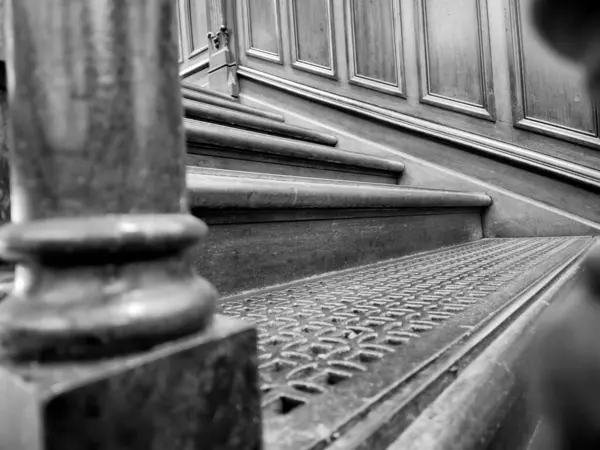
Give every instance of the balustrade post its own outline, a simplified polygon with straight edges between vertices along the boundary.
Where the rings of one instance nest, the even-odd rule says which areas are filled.
[[[236,97],[239,95],[239,87],[237,77],[237,64],[230,45],[233,37],[232,32],[232,28],[228,25],[227,4],[226,0],[206,0],[207,23],[209,31],[208,35],[209,47],[209,62],[208,83],[210,89]]]
[[[17,264],[13,291],[0,305],[0,447],[13,450],[128,449],[244,449],[260,447],[260,410],[256,362],[256,333],[250,326],[214,314],[217,295],[212,285],[194,273],[186,252],[206,231],[206,226],[187,212],[185,182],[185,145],[177,59],[174,0],[6,0],[8,89],[10,110],[12,223],[0,229],[0,257]]]

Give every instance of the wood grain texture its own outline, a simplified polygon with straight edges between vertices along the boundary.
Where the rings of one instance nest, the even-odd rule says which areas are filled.
[[[476,239],[481,237],[480,215],[476,212],[455,214],[447,210],[447,214],[380,217],[367,217],[306,221],[296,221],[293,215],[287,219],[269,223],[267,218],[261,220],[260,227],[255,223],[211,226],[211,235],[193,252],[197,269],[209,275],[222,294],[231,294],[245,290],[284,282],[329,271],[353,267],[381,260]],[[229,210],[222,214],[236,215],[236,210]],[[236,272],[235,278],[230,275],[232,266]]]
[[[215,32],[223,25],[227,25],[226,8],[226,0],[204,0],[206,3],[207,23],[209,31]]]
[[[282,115],[272,113],[255,108],[250,107],[224,99],[218,96],[185,87],[185,88],[181,90],[183,98],[188,99],[205,104],[226,108],[243,113],[250,114],[280,122],[284,122],[284,119]]]
[[[318,97],[308,96],[300,89],[287,90],[287,86],[256,83],[244,77],[242,81],[245,94],[244,103],[263,108],[270,104],[274,112],[294,112],[287,117],[290,123],[336,133],[342,147],[392,160],[401,160],[407,163],[400,183],[407,185],[481,191],[487,192],[495,201],[486,217],[485,228],[488,237],[552,236],[595,234],[600,233],[600,213],[596,207],[597,195],[593,188],[583,188],[579,185],[570,184],[568,176],[577,174],[566,169],[556,177],[539,167],[523,165],[490,154],[468,149],[454,141],[444,140],[444,135],[426,134],[415,128],[406,129],[403,125],[382,114],[370,114],[355,105],[348,105],[332,94],[324,93]]]
[[[346,151],[342,149],[290,139],[254,132],[226,127],[221,125],[202,123],[188,119],[184,122],[186,130],[188,147],[219,148],[234,150],[240,150],[265,154],[285,156],[292,158],[313,161],[319,161],[349,166],[372,169],[400,174],[404,169],[404,164],[399,161],[389,161],[383,158]]]
[[[34,14],[35,0],[12,1],[12,24],[14,39],[10,54],[14,87],[9,93],[9,102],[12,106],[15,151],[11,152],[14,197],[13,220],[17,222],[49,217],[127,212],[179,212],[184,192],[184,173],[185,138],[181,124],[182,109],[177,68],[176,37],[171,26],[175,10],[160,0],[145,8],[140,8],[140,0],[133,3],[116,1],[96,3],[72,2],[64,10],[61,1],[53,0],[42,3]],[[100,28],[93,25],[95,16],[111,18],[111,22]],[[129,63],[133,54],[144,63],[137,65]],[[107,61],[105,65],[91,61]]]
[[[2,447],[14,450],[77,450],[81,449],[112,450],[146,450],[153,449],[187,450],[195,448],[208,448],[216,450],[243,450],[260,447],[261,433],[260,396],[258,385],[256,333],[250,324],[218,316],[205,332],[142,352],[123,357],[62,364],[3,363],[0,383],[3,387],[3,398],[12,406],[0,408]]]
[[[421,101],[438,106],[473,115],[477,117],[493,120],[495,116],[491,62],[491,50],[489,38],[487,10],[487,0],[419,0],[417,4],[419,13],[420,71]]]
[[[255,152],[236,151],[229,149],[225,152],[223,147],[216,147],[212,149],[205,147],[198,147],[193,145],[188,148],[188,156],[187,161],[188,167],[205,170],[226,170],[242,174],[252,173],[257,174],[308,177],[327,180],[342,180],[389,184],[396,185],[400,176],[397,172],[382,171],[356,166],[350,166],[322,161],[309,160],[282,155],[272,155]]]
[[[350,74],[350,82],[359,85],[395,95],[404,96],[403,45],[400,20],[400,6],[398,0],[350,0],[345,3],[346,9],[346,33],[348,49],[348,59]]]
[[[238,103],[237,99],[229,95],[209,89],[198,84],[193,82],[182,80],[181,83],[182,90],[194,91],[203,94],[232,102]]]
[[[188,30],[188,41],[189,59],[194,58],[208,50],[208,42],[207,35],[208,33],[206,11],[206,0],[184,0],[185,4],[186,19]]]
[[[209,67],[208,56],[207,21],[205,0],[177,0],[177,23],[179,35],[179,52],[180,76],[188,76],[201,73]]]
[[[597,148],[600,144],[597,106],[590,100],[582,74],[574,67],[557,58],[541,41],[531,22],[530,8],[531,0],[517,1],[510,0],[510,20],[512,28],[509,38],[510,64],[515,126],[528,130],[579,143]]]
[[[474,192],[449,191],[438,189],[429,189],[357,183],[320,182],[316,180],[276,178],[238,177],[225,174],[211,174],[188,170],[187,177],[190,204],[193,208],[220,209],[236,208],[249,209],[275,209],[280,208],[303,209],[392,209],[421,208],[425,209],[436,208],[470,208],[483,210],[491,205],[491,198],[485,194]]]
[[[185,117],[189,118],[228,126],[233,128],[237,128],[260,132],[267,134],[321,144],[331,146],[336,146],[337,142],[337,138],[331,134],[316,132],[312,130],[298,127],[250,114],[239,112],[229,109],[205,104],[184,98],[183,102]]]
[[[260,90],[262,96],[269,99],[269,103],[278,103],[278,96],[283,92],[287,93],[286,101],[299,107],[299,111],[307,118],[314,117],[315,104],[323,105],[318,108],[322,118],[331,117],[340,120],[348,131],[356,128],[349,124],[348,118],[361,119],[362,126],[361,130],[373,140],[386,139],[390,127],[401,131],[403,135],[387,140],[388,145],[401,151],[410,153],[414,150],[410,146],[414,140],[429,139],[442,142],[447,146],[454,146],[480,156],[489,165],[494,165],[496,160],[532,173],[539,174],[596,192],[600,189],[600,161],[589,158],[589,154],[574,146],[568,147],[560,151],[557,156],[546,154],[546,147],[536,146],[534,150],[510,141],[526,139],[523,135],[512,136],[511,140],[505,135],[506,140],[495,139],[479,134],[445,125],[421,118],[396,112],[386,108],[359,101],[331,92],[307,87],[302,84],[244,67],[238,72],[242,79],[249,80],[249,85],[246,89]],[[453,160],[446,161],[443,151],[440,155],[449,167],[458,167],[458,170],[470,171],[469,164],[456,166]],[[305,108],[303,104],[303,100],[309,100],[311,107]],[[270,94],[270,88],[275,88],[276,96]],[[295,96],[300,99],[295,103]],[[552,148],[552,143],[545,142]],[[362,122],[363,118],[369,122]]]
[[[183,32],[183,26],[181,18],[181,0],[176,0],[176,25],[178,41],[178,62],[182,65],[184,62],[184,55]]]
[[[3,258],[18,265],[13,292],[0,303],[0,330],[3,356],[36,360],[45,358],[74,359],[127,352],[201,330],[212,318],[217,294],[210,284],[193,273],[182,252],[202,236],[206,226],[186,213],[185,166],[185,140],[177,62],[176,5],[171,0],[83,2],[75,0],[49,0],[40,5],[35,0],[10,0],[7,4],[7,27],[13,36],[7,49],[11,137],[10,160],[11,165],[12,223],[0,229],[0,246]],[[169,303],[163,302],[168,291],[172,297]]]
[[[333,0],[288,0],[288,7],[291,31],[292,66],[298,69],[334,78],[336,77],[335,62],[334,24],[333,17]]]
[[[280,0],[243,0],[242,5],[244,29],[245,33],[246,54],[252,56],[281,64],[283,63],[281,35]]]

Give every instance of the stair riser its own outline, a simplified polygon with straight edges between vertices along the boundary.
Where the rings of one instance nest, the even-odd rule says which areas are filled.
[[[194,211],[195,215],[206,221],[210,228],[209,236],[196,248],[195,259],[197,269],[218,288],[221,294],[231,294],[260,287],[287,282],[299,278],[357,266],[418,252],[480,239],[482,235],[480,209],[414,210],[370,210],[320,211],[305,210],[245,213],[238,211]]]
[[[184,99],[183,103],[184,105],[185,117],[197,120],[229,126],[236,128],[259,132],[277,136],[331,146],[337,145],[337,138],[332,135],[290,125],[269,119],[256,116],[251,114],[243,113],[224,108]]]
[[[216,96],[189,90],[184,88],[182,91],[183,98],[192,100],[207,104],[225,108],[236,111],[261,117],[280,122],[284,122],[284,118],[281,115],[264,111],[227,100],[225,100]]]
[[[366,168],[346,166],[338,164],[331,164],[321,161],[314,161],[274,156],[262,153],[237,151],[214,148],[201,148],[192,144],[188,144],[187,164],[191,166],[271,174],[311,177],[323,179],[341,180],[393,184],[397,184],[400,174],[390,172],[371,170]]]

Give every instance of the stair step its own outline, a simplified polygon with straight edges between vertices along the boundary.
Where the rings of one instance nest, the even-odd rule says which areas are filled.
[[[239,102],[239,100],[229,95],[215,91],[191,82],[183,80],[181,80],[181,88],[197,92],[203,94],[211,96],[231,102],[235,103]]]
[[[233,176],[226,172],[215,171],[211,174],[194,168],[188,168],[188,189],[191,195],[191,206],[196,209],[208,208],[215,209],[237,208],[242,209],[304,208],[317,209],[327,208],[332,209],[348,208],[357,209],[432,208],[480,208],[490,206],[492,202],[490,197],[481,193],[371,184],[323,182],[319,180],[292,178],[266,178]]]
[[[297,278],[361,265],[408,254],[474,240],[482,238],[481,212],[492,202],[485,194],[334,181],[320,182],[316,180],[277,176],[270,178],[263,174],[244,176],[209,173],[201,169],[188,168],[189,203],[193,213],[209,225],[210,233],[197,248],[196,264],[199,271],[212,281],[223,295],[292,280]]]
[[[402,162],[367,155],[327,146],[253,132],[210,123],[201,123],[187,119],[184,122],[186,130],[188,147],[188,164],[211,168],[315,177],[396,184],[404,169]]]
[[[264,440],[266,449],[295,450],[321,449],[330,444],[330,449],[385,448],[456,375],[491,338],[481,331],[492,328],[498,334],[515,315],[504,311],[517,311],[516,305],[524,305],[543,291],[548,282],[565,268],[565,264],[589,245],[590,237],[486,239],[340,272],[324,275],[222,299],[220,313],[256,323],[259,335],[259,355],[263,409]]]
[[[284,118],[282,115],[265,111],[255,108],[247,106],[209,94],[200,92],[186,88],[182,88],[181,90],[183,98],[192,100],[207,104],[221,107],[236,111],[253,115],[270,119],[275,121],[284,122]]]
[[[331,146],[337,145],[338,140],[335,136],[287,124],[261,117],[199,102],[187,99],[183,99],[183,104],[185,113],[185,117],[198,120],[260,132],[272,135],[279,136],[311,142]]]

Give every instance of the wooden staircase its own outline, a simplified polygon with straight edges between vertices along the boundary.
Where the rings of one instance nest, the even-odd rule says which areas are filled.
[[[180,5],[170,0],[124,2],[115,0],[92,6],[80,1],[47,2],[41,9],[37,0],[6,0],[6,17],[8,93],[0,94],[0,113],[9,107],[12,223],[0,228],[0,256],[15,267],[14,277],[0,276],[0,431],[0,447],[15,450],[81,449],[350,450],[518,450],[547,448],[549,434],[532,404],[528,383],[534,329],[546,307],[579,286],[581,296],[592,298],[590,269],[580,263],[595,241],[599,225],[551,202],[547,205],[521,189],[519,195],[480,181],[495,170],[486,158],[475,174],[467,174],[470,159],[452,160],[459,153],[423,156],[436,139],[476,151],[526,165],[528,178],[538,170],[597,187],[597,170],[542,156],[478,136],[412,116],[386,113],[384,108],[285,80],[278,87],[321,102],[295,111],[284,97],[251,105],[179,80],[177,61],[182,58],[183,35],[174,32]],[[219,1],[209,2],[209,80],[237,95],[236,62],[243,68],[246,55],[234,62],[228,50],[230,11]],[[361,120],[381,121],[368,136],[328,132],[328,124],[298,118],[318,115],[319,107],[361,112]],[[382,123],[422,135],[404,158],[382,151],[379,158],[361,148],[375,142]],[[538,189],[562,196],[561,190],[549,181]],[[553,223],[556,227],[530,227],[532,222]],[[506,228],[506,219],[529,222]],[[297,68],[316,70],[295,57]],[[287,116],[265,109],[276,104]],[[256,74],[246,67],[246,81]]]
[[[538,314],[557,291],[573,279],[582,256],[593,243],[592,237],[484,238],[482,217],[494,200],[484,193],[418,188],[402,186],[403,162],[352,152],[339,147],[335,136],[286,124],[283,118],[183,85],[189,163],[187,177],[191,211],[210,226],[210,234],[193,253],[197,269],[225,295],[218,306],[221,314],[249,321],[258,327],[264,441],[266,449],[443,449],[524,448],[537,424],[523,408],[523,385],[518,377],[501,377],[493,369],[502,364],[509,371],[518,370],[525,357],[531,322],[517,320],[525,312]],[[511,358],[489,345],[504,342],[516,333],[523,338],[511,347]],[[511,413],[523,420],[517,435],[503,425]],[[472,374],[490,373],[490,384]],[[481,421],[474,425],[473,412],[481,412]],[[455,406],[456,398],[466,399],[467,405]]]

